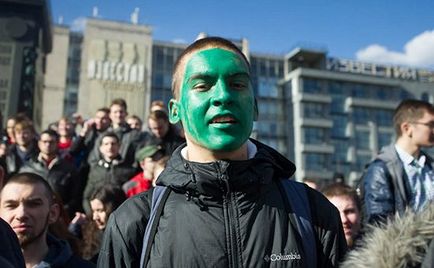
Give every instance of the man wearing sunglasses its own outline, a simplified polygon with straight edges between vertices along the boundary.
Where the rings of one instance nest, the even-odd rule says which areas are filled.
[[[433,159],[420,149],[424,147],[432,147],[434,143],[434,106],[426,101],[408,99],[401,102],[395,110],[393,120],[396,136],[397,137],[395,143],[383,148],[377,157],[372,161],[364,175],[363,180],[363,191],[365,207],[365,220],[370,223],[375,223],[380,222],[397,213],[402,215],[404,210],[408,208],[416,212],[421,211],[430,201],[434,199],[434,180]]]

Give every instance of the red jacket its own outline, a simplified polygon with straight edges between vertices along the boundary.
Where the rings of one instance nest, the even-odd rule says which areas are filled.
[[[131,179],[125,183],[122,187],[128,198],[135,195],[148,190],[152,188],[152,179],[144,178],[144,176],[143,172],[140,172]]]

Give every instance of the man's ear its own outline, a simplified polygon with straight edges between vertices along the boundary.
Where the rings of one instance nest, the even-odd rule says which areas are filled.
[[[175,124],[179,122],[180,120],[180,109],[178,101],[174,100],[176,99],[171,99],[169,102],[169,119],[170,123]]]
[[[257,100],[255,96],[254,101],[254,116],[253,120],[256,121],[258,120],[259,113],[258,109]]]
[[[48,220],[48,224],[50,224],[54,223],[58,220],[60,213],[60,208],[59,204],[55,203],[51,205],[50,208]]]
[[[413,129],[410,123],[408,122],[402,122],[400,126],[402,135],[405,135],[411,138],[412,136],[412,131]]]

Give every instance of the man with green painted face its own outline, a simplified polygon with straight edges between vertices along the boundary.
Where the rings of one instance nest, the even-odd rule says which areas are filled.
[[[105,234],[98,263],[99,267],[192,267],[311,267],[336,267],[346,250],[346,244],[338,212],[321,194],[303,185],[308,204],[298,204],[286,193],[282,182],[291,176],[296,169],[292,163],[270,147],[249,138],[257,112],[250,76],[249,63],[241,51],[230,42],[221,38],[211,37],[196,41],[181,54],[175,65],[172,84],[173,98],[169,104],[169,116],[171,123],[181,122],[185,131],[186,143],[177,148],[157,181],[157,187],[161,186],[165,189],[159,202],[152,201],[153,193],[147,192],[127,200],[110,218]],[[308,239],[297,224],[294,206],[310,207],[312,246],[315,250],[312,257],[305,249],[303,239]],[[154,190],[154,198],[159,190]]]

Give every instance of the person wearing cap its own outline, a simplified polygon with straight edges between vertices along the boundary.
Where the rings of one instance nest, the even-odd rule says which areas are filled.
[[[155,145],[148,145],[137,151],[136,156],[136,161],[139,162],[142,171],[136,175],[123,185],[122,187],[127,196],[130,197],[140,193],[148,190],[152,188],[152,181],[154,177],[154,165],[160,158],[164,156],[161,146]]]

